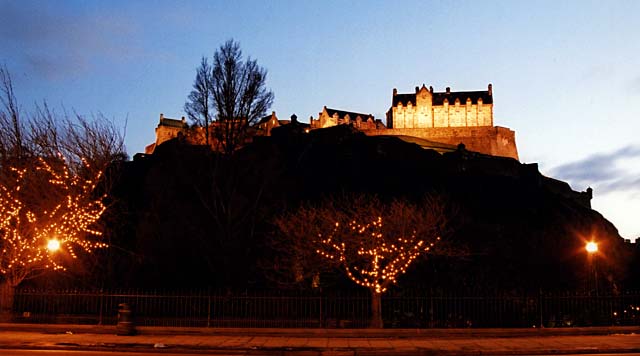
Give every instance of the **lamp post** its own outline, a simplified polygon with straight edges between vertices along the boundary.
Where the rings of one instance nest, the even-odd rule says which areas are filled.
[[[588,254],[589,274],[589,278],[590,280],[591,270],[593,270],[594,278],[594,286],[596,297],[598,294],[598,286],[597,267],[595,259],[598,251],[598,245],[595,241],[591,241],[586,244],[585,248]]]

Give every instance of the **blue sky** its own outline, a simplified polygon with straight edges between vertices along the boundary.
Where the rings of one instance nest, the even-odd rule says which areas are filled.
[[[640,85],[639,1],[366,1],[106,1],[0,1],[0,60],[12,73],[17,93],[25,111],[42,100],[59,109],[73,110],[85,115],[101,113],[123,124],[127,120],[127,149],[132,156],[154,140],[154,131],[160,112],[170,117],[180,117],[201,56],[211,56],[217,47],[230,37],[240,42],[243,51],[269,70],[267,83],[275,95],[273,109],[281,119],[294,113],[304,121],[326,106],[369,113],[383,119],[394,87],[404,93],[423,83],[440,91],[449,86],[454,90],[483,90],[492,82],[494,90],[494,124],[515,130],[521,162],[538,162],[543,174],[568,181],[576,191],[594,187],[593,207],[614,223],[625,238],[640,237],[640,139]]]

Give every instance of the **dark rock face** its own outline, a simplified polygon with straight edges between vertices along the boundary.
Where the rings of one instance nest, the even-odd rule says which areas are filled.
[[[542,176],[535,165],[524,165],[513,159],[482,155],[462,149],[442,155],[394,137],[381,136],[369,137],[346,126],[337,127],[259,140],[245,147],[230,158],[221,157],[201,147],[170,141],[158,147],[154,154],[127,163],[116,191],[116,197],[128,211],[129,217],[117,238],[137,256],[122,264],[131,278],[109,283],[168,287],[187,286],[244,287],[270,285],[263,277],[263,257],[270,253],[264,237],[274,232],[270,222],[276,215],[297,207],[300,203],[347,192],[374,193],[385,199],[400,197],[417,201],[426,194],[444,195],[455,213],[450,218],[451,234],[445,238],[460,252],[442,256],[433,256],[417,263],[401,280],[400,285],[407,287],[453,288],[470,290],[559,289],[583,287],[589,272],[584,244],[594,237],[601,245],[596,263],[603,282],[613,289],[623,285],[632,254],[613,225],[589,206],[590,195],[572,191],[567,184]]]

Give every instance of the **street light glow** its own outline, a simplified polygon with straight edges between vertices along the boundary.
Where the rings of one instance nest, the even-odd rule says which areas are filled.
[[[55,238],[48,241],[47,247],[50,252],[54,252],[58,250],[60,247],[60,242],[56,239]]]
[[[598,251],[598,247],[597,243],[593,242],[589,242],[586,244],[586,248],[587,252],[592,253],[594,253]]]

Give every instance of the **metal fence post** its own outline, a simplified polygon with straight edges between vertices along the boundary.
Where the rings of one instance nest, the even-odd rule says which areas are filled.
[[[98,325],[103,325],[103,315],[104,297],[104,291],[101,289],[99,293],[99,320]]]
[[[209,288],[208,295],[208,299],[207,318],[207,327],[210,327],[211,325],[211,291]]]
[[[538,303],[539,317],[539,324],[540,328],[544,328],[543,319],[543,299],[542,290],[543,289],[539,288],[538,299]]]
[[[319,325],[321,329],[323,326],[323,311],[322,307],[323,301],[323,297],[322,292],[320,292],[319,299]]]
[[[430,315],[429,324],[429,328],[433,328],[435,327],[434,316],[435,311],[434,310],[434,302],[433,289],[434,288],[430,287],[429,296],[429,317]]]

